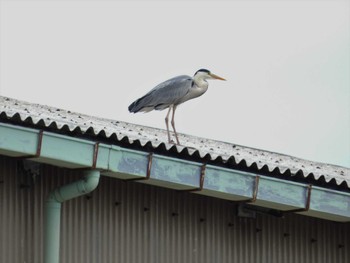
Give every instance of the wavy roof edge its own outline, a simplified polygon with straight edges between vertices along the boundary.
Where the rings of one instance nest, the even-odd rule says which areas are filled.
[[[311,180],[323,185],[336,186],[349,191],[350,185],[350,169],[343,167],[329,164],[310,161],[288,155],[271,152],[219,141],[202,138],[183,134],[179,134],[181,146],[167,143],[167,136],[165,130],[114,120],[96,117],[70,111],[54,107],[22,101],[6,97],[0,96],[0,122],[14,122],[26,126],[34,126],[48,129],[53,131],[85,135],[110,140],[114,144],[122,144],[131,147],[151,148],[156,151],[164,152],[171,155],[175,154],[186,159],[189,156],[198,159],[202,159],[206,162],[211,161],[216,163],[229,164],[240,167],[242,169],[255,172],[260,171],[266,174],[280,175],[286,179],[292,179],[289,177],[297,177],[302,180],[307,181]]]

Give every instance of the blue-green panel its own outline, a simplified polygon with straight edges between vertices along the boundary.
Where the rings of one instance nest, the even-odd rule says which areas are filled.
[[[44,132],[42,142],[41,155],[40,159],[46,162],[50,162],[50,160],[54,160],[60,164],[67,163],[67,164],[72,163],[76,166],[87,167],[91,167],[93,163],[94,143],[90,141],[64,136]]]
[[[109,171],[114,172],[127,174],[131,177],[133,176],[146,177],[148,162],[148,153],[136,151],[125,149],[118,147],[112,146],[110,153],[109,162]]]
[[[180,160],[179,159],[175,161],[169,158],[157,155],[154,155],[153,158],[151,173],[151,179],[154,179],[171,183],[180,184],[184,186],[190,186],[195,188],[199,187],[199,181],[201,170],[201,164],[188,161]]]
[[[284,181],[272,178],[261,176],[259,182],[258,192],[257,199],[265,202],[277,203],[282,206],[290,206],[298,208],[304,208],[306,204],[307,194],[307,185],[292,182],[288,181]]]
[[[221,168],[219,169],[213,166],[208,165],[205,172],[205,178],[203,186],[203,189],[228,194],[230,194],[242,197],[251,198],[253,194],[253,188],[255,184],[255,176],[242,172],[237,172],[232,170]]]
[[[350,218],[350,194],[348,193],[336,191],[317,187],[313,187],[312,190],[310,206],[310,210],[332,214],[344,216]]]
[[[36,154],[38,142],[39,131],[37,130],[29,129],[20,127],[12,128],[15,126],[0,123],[0,153],[11,156],[17,156],[32,155]]]
[[[96,168],[98,169],[107,170],[108,168],[109,162],[109,158],[111,146],[109,145],[103,144],[99,144],[98,149],[98,156],[96,164]]]

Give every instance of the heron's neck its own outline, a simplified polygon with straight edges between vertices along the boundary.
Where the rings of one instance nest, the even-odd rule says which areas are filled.
[[[200,76],[194,76],[194,82],[195,86],[196,86],[201,89],[205,89],[205,91],[208,87],[208,83],[205,78],[204,78]]]

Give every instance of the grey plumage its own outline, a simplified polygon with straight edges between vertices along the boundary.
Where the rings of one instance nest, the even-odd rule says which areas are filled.
[[[177,76],[159,84],[145,95],[129,105],[128,110],[133,113],[142,112],[148,112],[154,110],[162,110],[169,108],[168,112],[165,119],[169,143],[173,143],[170,137],[170,133],[168,125],[168,119],[171,109],[173,110],[171,123],[174,131],[177,144],[180,144],[175,127],[175,123],[174,118],[176,106],[186,101],[200,96],[206,92],[208,88],[208,84],[207,79],[216,79],[225,80],[205,69],[200,69],[195,74],[193,78],[186,75]]]
[[[176,104],[180,104],[181,99],[189,92],[193,84],[192,77],[186,75],[182,75],[170,79],[166,81],[161,83],[154,88],[145,95],[132,103],[129,107],[129,111],[133,113],[142,112],[148,112],[152,110],[162,110],[167,108],[171,105]]]

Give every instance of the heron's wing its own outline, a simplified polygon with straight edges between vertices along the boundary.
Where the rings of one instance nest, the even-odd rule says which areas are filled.
[[[154,109],[161,110],[166,108],[173,104],[177,104],[189,91],[192,85],[192,78],[189,76],[183,75],[181,76],[175,77],[164,82],[159,84],[144,96],[140,98],[134,102],[129,106],[129,111],[132,112],[145,111],[149,111]]]

